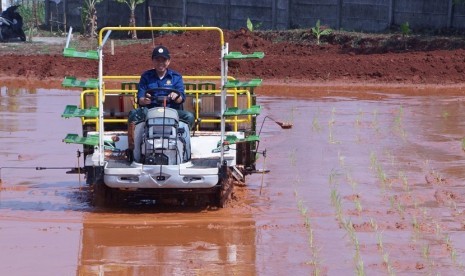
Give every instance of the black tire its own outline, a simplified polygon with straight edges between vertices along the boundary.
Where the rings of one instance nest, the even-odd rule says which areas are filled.
[[[96,207],[108,207],[113,204],[113,198],[111,188],[109,188],[103,181],[99,181],[93,184],[93,205]]]
[[[21,29],[19,32],[19,37],[23,42],[26,41],[26,36],[23,30]]]
[[[109,187],[104,183],[103,178],[103,167],[86,167],[86,183],[91,186],[92,196],[92,204],[96,207],[109,207],[115,204],[118,200],[118,191],[115,189]]]
[[[231,198],[231,196],[233,192],[234,187],[234,183],[232,175],[229,168],[225,167],[224,168],[225,172],[221,173],[220,174],[221,178],[218,185],[218,188],[214,195],[213,199],[213,203],[216,207],[221,208],[222,208],[226,207]]]

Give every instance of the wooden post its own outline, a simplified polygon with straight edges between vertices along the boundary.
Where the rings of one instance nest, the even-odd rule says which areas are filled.
[[[153,27],[152,23],[151,8],[152,7],[148,6],[148,10],[149,20],[150,27]],[[151,33],[152,37],[152,43],[153,47],[155,46],[154,39],[154,33],[152,29]]]
[[[225,5],[226,9],[226,25],[227,29],[230,29],[231,27],[231,13],[230,15],[231,7],[231,0],[227,0]]]
[[[63,22],[64,30],[66,33],[67,27],[67,0],[63,0]]]
[[[183,10],[182,14],[183,12],[182,21],[182,26],[186,26],[187,24],[187,0],[183,0]]]
[[[388,17],[388,28],[389,28],[393,25],[394,21],[394,0],[390,0],[389,2]]]
[[[272,13],[271,11],[272,15],[272,29],[277,29],[277,0],[273,0],[272,3]]]
[[[291,13],[293,9],[292,0],[289,0],[288,4],[287,17],[287,28],[289,29],[291,26]]]
[[[449,0],[448,3],[448,13],[447,24],[447,28],[451,28],[452,27],[453,15],[453,4],[454,6],[453,0]]]
[[[111,50],[111,55],[114,55],[114,40],[112,39],[110,40]]]

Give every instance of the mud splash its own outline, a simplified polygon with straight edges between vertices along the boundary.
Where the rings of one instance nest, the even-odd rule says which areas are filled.
[[[79,102],[77,91],[61,91],[50,89],[12,89],[0,87],[0,158],[1,162],[0,205],[0,274],[11,275],[97,275],[102,272],[117,275],[137,274],[186,275],[208,274],[277,275],[288,274],[305,275],[317,272],[321,275],[354,274],[358,271],[378,275],[392,272],[411,275],[435,274],[458,275],[464,272],[465,244],[462,239],[464,227],[463,196],[461,185],[465,178],[462,144],[464,127],[463,101],[459,92],[422,89],[400,91],[394,88],[367,88],[363,91],[342,87],[313,90],[309,88],[274,88],[278,91],[287,89],[287,98],[276,97],[269,88],[260,90],[259,104],[263,105],[264,113],[257,118],[260,124],[265,116],[294,125],[286,132],[270,120],[264,120],[260,150],[266,150],[266,157],[262,156],[258,167],[272,170],[269,174],[248,176],[247,187],[239,187],[233,206],[220,210],[156,210],[149,205],[113,210],[96,209],[89,204],[83,180],[57,169],[35,171],[35,167],[77,167],[76,147],[60,142],[67,133],[74,133],[81,128],[78,120],[59,118],[65,105]],[[23,169],[8,169],[3,167],[28,167]]]

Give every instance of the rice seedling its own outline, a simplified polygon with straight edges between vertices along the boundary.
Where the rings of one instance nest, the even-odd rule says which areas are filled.
[[[415,215],[413,215],[412,220],[412,226],[414,230],[418,231],[419,229],[419,224]]]
[[[413,215],[412,220],[412,225],[415,237],[419,235],[420,230],[420,226],[415,215],[414,217]]]
[[[378,115],[378,110],[376,109],[373,113],[373,120],[371,124],[371,127],[377,132],[379,132],[379,128]]]
[[[402,183],[403,190],[406,192],[409,192],[410,190],[409,183],[408,185],[408,180],[405,174],[403,173],[405,172],[399,172],[399,179],[401,179]]]
[[[331,202],[336,211],[336,216],[337,220],[341,223],[343,222],[343,210],[340,196],[339,195],[337,192],[336,188],[332,188],[331,191]]]
[[[297,163],[296,162],[297,159],[296,154],[296,149],[293,149],[289,154],[289,156],[290,162],[292,166],[296,166]]]
[[[444,176],[440,173],[436,171],[433,171],[433,173],[435,180],[439,183],[443,182],[445,181],[445,177],[442,177]]]
[[[331,144],[335,144],[339,143],[334,139],[333,130],[331,126],[329,129],[329,143]]]
[[[341,167],[345,167],[345,156],[341,155],[340,151],[339,153],[338,151],[338,159]]]
[[[355,250],[354,256],[354,260],[356,267],[356,274],[359,275],[365,275],[363,261],[361,257],[360,250],[360,245],[356,235],[356,232],[353,226],[353,224],[350,220],[344,222],[343,225],[344,228],[348,233],[351,241],[354,246]]]
[[[352,177],[351,175],[347,174],[347,176],[346,177],[348,182],[352,188],[352,189],[354,192],[358,184],[357,183]]]
[[[455,265],[457,264],[457,252],[455,248],[452,248],[450,252],[450,256],[452,260]]]
[[[437,222],[435,222],[435,231],[436,237],[440,237],[439,236],[441,233],[441,227],[439,223]]]
[[[332,187],[333,186],[337,183],[335,182],[337,177],[338,176],[340,175],[338,171],[334,169],[332,169],[330,174],[329,177],[329,183]]]
[[[424,259],[429,260],[430,258],[430,251],[429,244],[427,244],[423,246],[422,251],[422,255]]]
[[[335,115],[336,109],[333,107],[331,114],[331,117],[328,123],[329,129],[329,143],[334,144],[338,142],[334,139],[333,132],[333,127],[335,123]]]
[[[301,198],[298,202],[298,207],[299,211],[303,217],[304,216],[306,215],[308,210],[306,209],[308,208],[304,207],[304,203],[302,199]]]
[[[451,114],[447,111],[443,111],[441,116],[445,119],[448,119],[450,115]]]
[[[397,210],[403,220],[405,217],[405,206],[403,205],[399,202],[397,202],[396,206]]]
[[[386,174],[383,169],[383,168],[380,163],[379,163],[375,153],[371,151],[370,155],[371,169],[374,169],[376,172],[378,178],[381,182],[383,190],[384,192],[385,186],[385,185],[388,179]]]
[[[364,266],[363,260],[361,259],[359,259],[356,265],[356,275],[361,276],[365,275]]]
[[[403,116],[403,108],[404,107],[400,106],[399,111],[396,116],[394,120],[394,131],[399,133],[401,137],[405,139],[406,135],[406,133],[402,126]]]
[[[375,168],[377,163],[377,159],[376,155],[373,151],[371,152],[370,153],[370,157],[371,167],[369,168],[373,169]]]
[[[356,197],[354,201],[356,209],[359,215],[363,210],[359,197]]]
[[[378,231],[378,226],[376,222],[375,222],[373,218],[371,218],[369,219],[370,225],[374,231]]]
[[[300,213],[304,220],[304,226],[306,230],[308,237],[308,243],[311,251],[312,259],[311,261],[307,262],[307,264],[309,264],[313,266],[313,275],[320,275],[320,267],[319,269],[320,262],[318,254],[318,251],[314,243],[314,230],[312,229],[311,220],[308,214],[308,209],[305,205],[305,202],[301,199],[299,199],[299,196],[297,190],[294,190],[294,194],[297,200],[297,206]]]
[[[390,207],[390,208],[394,210],[396,199],[394,195],[393,195],[389,197]]]
[[[320,125],[317,117],[314,117],[312,121],[312,130],[317,132],[321,131],[321,127]]]
[[[382,252],[384,252],[383,242],[383,238],[382,233],[377,233],[376,238],[377,236],[377,243],[378,249]]]
[[[333,106],[331,113],[331,115],[329,123],[330,126],[334,125],[335,121],[335,116],[336,110]]]
[[[451,248],[452,246],[451,240],[449,235],[447,234],[445,234],[444,240],[447,248]]]
[[[390,264],[389,255],[388,253],[384,253],[383,256],[383,262],[386,266],[389,275],[395,275],[392,265]]]
[[[359,108],[358,116],[357,114],[356,120],[355,122],[356,126],[361,126],[361,122],[363,118],[363,113]]]

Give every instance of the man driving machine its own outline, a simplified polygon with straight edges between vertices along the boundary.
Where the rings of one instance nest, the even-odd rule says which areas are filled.
[[[152,55],[152,60],[154,68],[146,71],[142,74],[139,83],[137,96],[139,105],[149,108],[163,106],[164,103],[159,101],[160,98],[166,98],[166,106],[177,110],[180,119],[188,124],[190,129],[192,129],[194,122],[194,117],[192,113],[184,110],[182,106],[186,98],[184,87],[183,79],[181,74],[168,68],[171,60],[169,50],[163,46],[158,46],[154,48]]]

